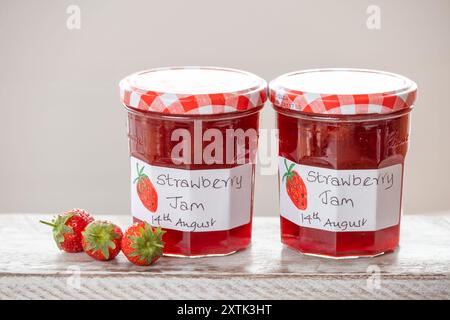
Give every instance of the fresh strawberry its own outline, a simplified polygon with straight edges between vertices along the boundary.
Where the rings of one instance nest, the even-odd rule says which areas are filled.
[[[139,222],[141,223],[136,223],[127,229],[122,239],[122,250],[128,260],[134,264],[142,266],[147,266],[156,262],[162,254],[162,249],[165,245],[162,241],[162,236],[165,232],[160,227],[156,228],[145,222]]]
[[[285,174],[283,175],[282,180],[286,179],[286,190],[288,195],[293,203],[298,209],[303,210],[307,209],[307,191],[306,186],[303,180],[297,172],[293,169],[295,165],[293,162],[289,167],[285,158],[284,162],[287,170]]]
[[[82,233],[82,243],[84,251],[90,256],[98,260],[106,261],[115,258],[121,249],[122,230],[116,225],[107,221],[94,221],[88,225]]]
[[[137,176],[133,183],[136,183],[136,187],[138,195],[143,205],[151,212],[156,212],[158,205],[158,196],[156,190],[154,186],[147,175],[144,172],[143,174],[144,166],[140,169],[138,164],[136,164],[137,172]]]
[[[51,223],[46,221],[39,221],[42,223],[53,227],[53,237],[59,249],[72,253],[77,252],[83,252],[82,241],[82,232],[88,224],[94,220],[87,211],[80,209],[73,209],[58,215],[53,219]]]

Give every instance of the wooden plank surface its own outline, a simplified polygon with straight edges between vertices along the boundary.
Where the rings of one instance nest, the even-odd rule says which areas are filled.
[[[275,218],[255,218],[253,244],[249,249],[230,256],[192,259],[164,257],[153,267],[140,267],[130,264],[122,254],[113,261],[108,263],[95,261],[83,253],[71,254],[59,252],[52,240],[50,230],[37,222],[42,218],[50,219],[49,215],[0,214],[0,299],[10,298],[37,299],[81,298],[116,299],[142,298],[157,299],[203,299],[208,298],[227,299],[372,299],[427,298],[450,299],[450,212],[438,215],[420,215],[404,216],[401,237],[401,246],[396,252],[379,257],[345,260],[337,260],[305,256],[282,246],[279,240],[279,220]],[[101,219],[109,219],[124,227],[130,223],[130,216],[100,216]]]

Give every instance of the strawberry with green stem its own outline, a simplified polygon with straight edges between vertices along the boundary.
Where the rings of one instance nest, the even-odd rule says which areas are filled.
[[[285,158],[284,162],[286,169],[286,171],[282,178],[283,182],[286,178],[286,190],[288,195],[293,203],[298,209],[302,210],[306,210],[307,206],[307,191],[306,186],[303,180],[297,172],[293,169],[296,163],[292,163],[289,167]]]
[[[90,256],[97,260],[106,261],[113,259],[117,256],[121,249],[121,241],[123,234],[120,228],[116,225],[107,221],[94,221],[88,225],[82,233],[82,243],[84,251]]]
[[[151,212],[156,212],[158,205],[158,196],[156,190],[154,186],[147,175],[143,173],[145,166],[143,166],[140,169],[138,163],[136,163],[137,176],[132,183],[136,183],[136,187],[137,193],[143,205]]]
[[[83,251],[82,242],[82,232],[85,230],[86,226],[94,220],[89,214],[88,212],[82,209],[73,209],[56,216],[51,222],[43,221],[41,220],[40,222],[53,228],[53,237],[59,249],[70,253],[81,252]]]
[[[165,232],[160,227],[156,228],[145,222],[140,222],[134,224],[127,229],[122,239],[122,250],[127,259],[134,264],[142,266],[147,266],[156,262],[162,254],[162,248],[164,247],[164,243],[162,240],[162,236]]]

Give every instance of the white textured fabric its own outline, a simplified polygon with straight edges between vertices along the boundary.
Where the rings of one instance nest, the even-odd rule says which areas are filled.
[[[370,289],[365,278],[358,278],[350,277],[346,280],[320,277],[302,277],[264,276],[252,278],[237,276],[222,278],[191,278],[171,276],[143,276],[109,276],[81,277],[80,287],[76,288],[68,282],[68,276],[10,276],[0,277],[0,299],[7,299],[284,299],[427,299],[450,299],[450,281],[437,278],[423,279],[413,279],[409,277],[381,280],[379,288]]]

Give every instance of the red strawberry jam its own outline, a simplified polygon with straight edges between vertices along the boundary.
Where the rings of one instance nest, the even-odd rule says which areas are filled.
[[[266,98],[266,82],[257,76],[237,70],[213,68],[173,68],[150,70],[131,75],[120,83],[123,102],[128,110],[128,127],[131,162],[131,198],[133,221],[147,221],[153,226],[163,228],[164,254],[176,256],[198,256],[225,255],[244,249],[250,244],[253,204],[254,157],[256,149],[259,112]]]
[[[402,189],[403,167],[409,141],[409,115],[416,93],[416,85],[406,78],[388,73],[365,70],[324,69],[290,73],[276,79],[270,83],[270,97],[277,112],[277,125],[279,132],[280,177],[291,175],[294,179],[280,179],[280,201],[281,237],[284,244],[303,253],[333,257],[347,257],[374,256],[395,250],[399,243],[400,217],[402,209]],[[305,198],[305,205],[300,205],[302,193]]]

